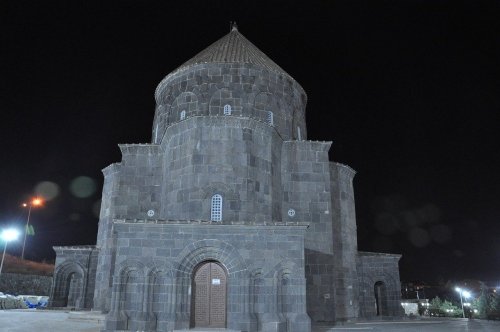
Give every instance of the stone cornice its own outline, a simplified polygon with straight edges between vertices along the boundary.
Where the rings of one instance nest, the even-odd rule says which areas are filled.
[[[158,154],[159,149],[159,145],[155,144],[144,144],[136,143],[138,144],[133,143],[135,144],[118,144],[119,147],[123,156],[127,155],[146,154]]]
[[[356,176],[356,171],[349,166],[347,165],[336,162],[334,164],[338,166],[338,169],[340,174],[349,176],[350,178],[354,178],[355,174]]]
[[[79,246],[54,246],[52,247],[54,251],[67,250],[73,250],[90,251],[97,248],[96,247],[95,245],[83,245]]]
[[[115,163],[111,164],[101,170],[105,177],[106,177],[111,174],[119,171],[119,167],[121,166],[121,163]]]
[[[309,223],[305,222],[265,222],[261,223],[253,222],[246,222],[242,221],[238,222],[213,222],[205,220],[165,220],[133,219],[113,219],[113,223],[115,224],[142,225],[146,224],[151,225],[168,225],[172,226],[185,225],[198,225],[210,227],[232,227],[236,226],[241,227],[296,227],[303,228],[305,229],[309,227]]]
[[[307,146],[305,145],[312,147],[314,150],[319,151],[323,151],[328,152],[332,144],[332,141],[323,141],[297,140],[288,140],[283,142],[285,148],[285,143],[289,146],[293,145],[298,146],[302,145]]]
[[[379,257],[396,258],[399,260],[402,256],[402,254],[381,253],[376,252],[372,252],[358,251],[358,256],[363,257],[367,257],[374,256]]]

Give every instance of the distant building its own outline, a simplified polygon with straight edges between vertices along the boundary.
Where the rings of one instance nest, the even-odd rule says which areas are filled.
[[[74,247],[54,247],[57,257],[51,305],[95,309],[107,313],[105,331],[168,331],[198,327],[223,327],[243,331],[310,331],[311,321],[346,321],[362,317],[402,315],[398,263],[400,255],[358,252],[353,187],[354,171],[348,166],[328,161],[331,142],[308,141],[305,117],[306,93],[294,79],[239,33],[234,25],[231,32],[176,69],[161,81],[155,92],[156,105],[151,144],[121,144],[122,160],[103,169],[105,178],[96,246]]]

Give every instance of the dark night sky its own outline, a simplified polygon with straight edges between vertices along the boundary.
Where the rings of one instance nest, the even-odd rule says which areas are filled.
[[[95,244],[98,207],[102,182],[101,169],[121,159],[117,143],[149,143],[154,112],[154,89],[164,76],[229,31],[229,21],[236,19],[240,32],[244,35],[299,82],[308,94],[307,119],[309,140],[333,140],[330,159],[350,165],[357,171],[355,182],[359,250],[403,253],[400,263],[402,280],[440,280],[470,278],[500,282],[500,158],[499,154],[500,68],[500,1],[301,1],[258,2],[182,1],[16,1],[0,2],[0,131],[2,146],[0,174],[0,226],[24,224],[27,212],[18,206],[45,180],[56,184],[60,192],[43,208],[32,212],[36,236],[28,239],[27,256],[37,260],[54,258],[53,245]],[[8,252],[19,255],[21,246],[12,244]],[[93,191],[86,177],[92,178],[97,189]]]

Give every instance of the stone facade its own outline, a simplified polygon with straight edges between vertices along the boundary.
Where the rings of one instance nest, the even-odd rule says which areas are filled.
[[[305,121],[306,94],[297,82],[233,28],[231,32],[168,75],[155,90],[156,105],[151,144],[121,144],[122,161],[104,168],[104,182],[97,245],[86,249],[57,247],[56,270],[60,276],[54,279],[53,305],[74,305],[81,308],[92,308],[107,313],[105,331],[169,331],[199,327],[224,327],[239,331],[310,331],[311,321],[344,321],[372,315],[399,314],[395,306],[399,295],[398,256],[359,253],[357,249],[353,183],[354,171],[347,166],[329,161],[328,152],[332,142],[308,142]],[[372,311],[375,297],[381,310]],[[93,301],[87,294],[93,291]]]
[[[78,309],[89,309],[93,307],[93,300],[95,285],[95,276],[97,265],[97,256],[98,252],[95,246],[78,246],[74,247],[54,247],[56,254],[55,268],[52,283],[51,293],[49,301],[49,306],[54,307],[70,307]]]

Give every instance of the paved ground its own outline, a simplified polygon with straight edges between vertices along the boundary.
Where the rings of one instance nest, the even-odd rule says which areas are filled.
[[[101,324],[95,319],[88,320],[78,319],[69,319],[70,312],[50,310],[20,309],[16,310],[0,310],[0,332],[26,332],[30,331],[51,332],[99,332]]]
[[[437,318],[429,318],[427,319],[396,321],[372,322],[361,322],[354,324],[349,324],[342,326],[317,326],[312,330],[315,332],[338,332],[373,331],[394,332],[398,331],[413,332],[457,332],[461,331],[500,332],[500,321],[471,320],[458,318],[457,319]]]
[[[0,310],[0,332],[24,332],[28,331],[55,332],[99,332],[102,324],[99,320],[102,316],[78,312],[70,312],[48,310],[44,311],[32,310]],[[376,331],[391,332],[395,331],[420,332],[458,332],[463,331],[496,332],[500,331],[500,321],[466,320],[460,319],[432,318],[434,319],[410,320],[402,321],[366,322],[362,322],[340,326],[315,326],[312,332],[335,332]]]

